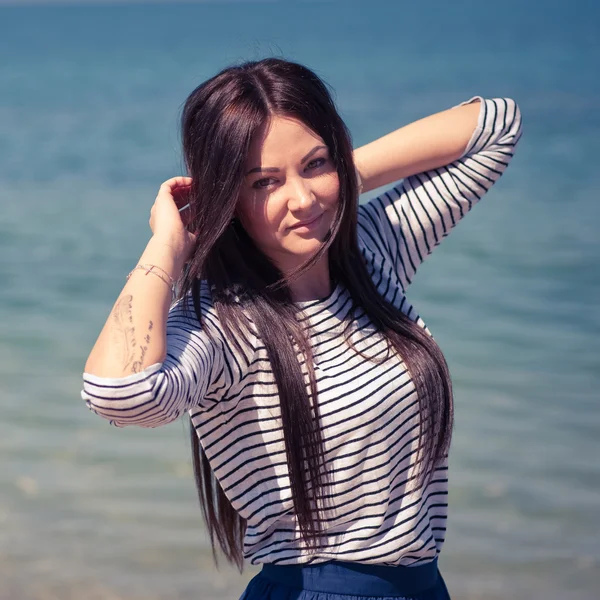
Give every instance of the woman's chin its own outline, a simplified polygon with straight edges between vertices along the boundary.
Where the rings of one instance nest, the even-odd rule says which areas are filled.
[[[315,238],[303,240],[303,243],[298,243],[289,248],[289,253],[294,255],[304,262],[305,261],[310,259],[320,250],[323,245],[323,241],[322,240]]]

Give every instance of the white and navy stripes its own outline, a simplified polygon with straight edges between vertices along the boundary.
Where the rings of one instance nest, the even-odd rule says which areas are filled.
[[[167,356],[164,362],[124,378],[110,379],[84,374],[83,396],[89,408],[118,426],[135,425],[154,427],[171,421],[188,411],[217,478],[237,511],[248,521],[244,544],[245,556],[254,563],[295,564],[335,559],[368,563],[413,565],[433,560],[441,550],[446,530],[448,477],[446,461],[439,465],[425,490],[417,487],[415,459],[419,424],[418,401],[409,373],[399,357],[386,355],[386,344],[359,307],[354,307],[349,292],[338,285],[327,299],[298,303],[312,345],[327,464],[332,478],[324,514],[325,539],[318,551],[309,553],[302,543],[293,509],[281,427],[278,394],[264,346],[250,327],[237,346],[228,343],[220,329],[207,286],[203,284],[201,300],[205,328],[201,328],[192,311],[184,316],[181,302],[172,307],[167,324]],[[462,157],[451,165],[407,178],[394,188],[359,208],[359,238],[364,259],[380,293],[411,318],[426,327],[404,295],[420,263],[484,194],[507,166],[521,131],[520,113],[512,99],[482,100],[478,125]],[[343,340],[348,319],[353,319],[352,341],[363,355],[379,360],[365,360]]]

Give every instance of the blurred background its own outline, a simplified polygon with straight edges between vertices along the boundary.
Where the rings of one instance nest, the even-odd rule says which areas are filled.
[[[11,3],[0,0],[0,600],[136,599],[203,600],[237,598],[253,571],[215,570],[203,528],[192,476],[186,419],[156,430],[116,429],[87,410],[79,395],[84,362],[113,303],[149,237],[148,214],[161,181],[182,172],[178,120],[183,101],[195,86],[230,63],[276,55],[306,63],[330,84],[357,146],[415,119],[478,95],[514,97],[524,115],[524,137],[505,176],[424,265],[408,294],[447,355],[455,383],[456,422],[451,461],[449,532],[440,562],[454,600],[515,598],[587,600],[600,597],[600,260],[600,171],[600,10],[596,2],[493,2],[305,1],[170,3]]]

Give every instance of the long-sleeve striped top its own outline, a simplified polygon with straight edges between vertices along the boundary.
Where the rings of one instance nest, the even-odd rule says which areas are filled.
[[[403,361],[392,353],[386,355],[387,345],[362,311],[355,311],[348,291],[338,285],[326,299],[297,303],[312,343],[326,461],[333,480],[328,490],[323,541],[317,552],[309,552],[302,543],[292,501],[280,417],[278,393],[263,342],[249,330],[238,346],[228,343],[220,327],[206,283],[201,288],[202,327],[196,319],[189,296],[170,309],[167,326],[167,355],[164,362],[127,377],[111,379],[84,374],[82,396],[90,409],[118,426],[154,427],[173,421],[187,410],[215,474],[233,506],[247,522],[243,553],[253,563],[293,564],[336,560],[395,565],[412,565],[432,561],[440,552],[446,532],[448,480],[447,458],[440,463],[425,488],[414,483],[419,418],[415,388]],[[462,157],[449,165],[409,177],[359,208],[358,231],[360,247],[369,271],[381,295],[424,328],[425,324],[404,295],[419,265],[504,172],[522,131],[519,109],[511,99],[489,99],[481,102],[478,123]],[[362,357],[343,340],[348,318],[353,320],[352,339]],[[187,302],[192,310],[184,315],[182,302]]]

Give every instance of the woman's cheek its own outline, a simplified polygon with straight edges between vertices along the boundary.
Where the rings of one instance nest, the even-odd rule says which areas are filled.
[[[333,205],[337,204],[339,197],[339,191],[340,189],[338,173],[335,171],[330,174],[329,177],[324,178],[323,185],[321,193],[324,198],[327,198],[328,204]]]
[[[265,230],[269,231],[272,236],[278,238],[285,233],[285,227],[288,220],[288,211],[287,202],[282,199],[284,198],[273,195],[268,201],[265,207],[264,220],[264,226]]]
[[[240,212],[240,220],[246,231],[259,247],[265,249],[280,246],[280,240],[285,234],[284,228],[286,211],[282,209],[281,203],[274,202],[275,198],[271,198],[261,202],[254,202],[251,208],[246,204]]]

